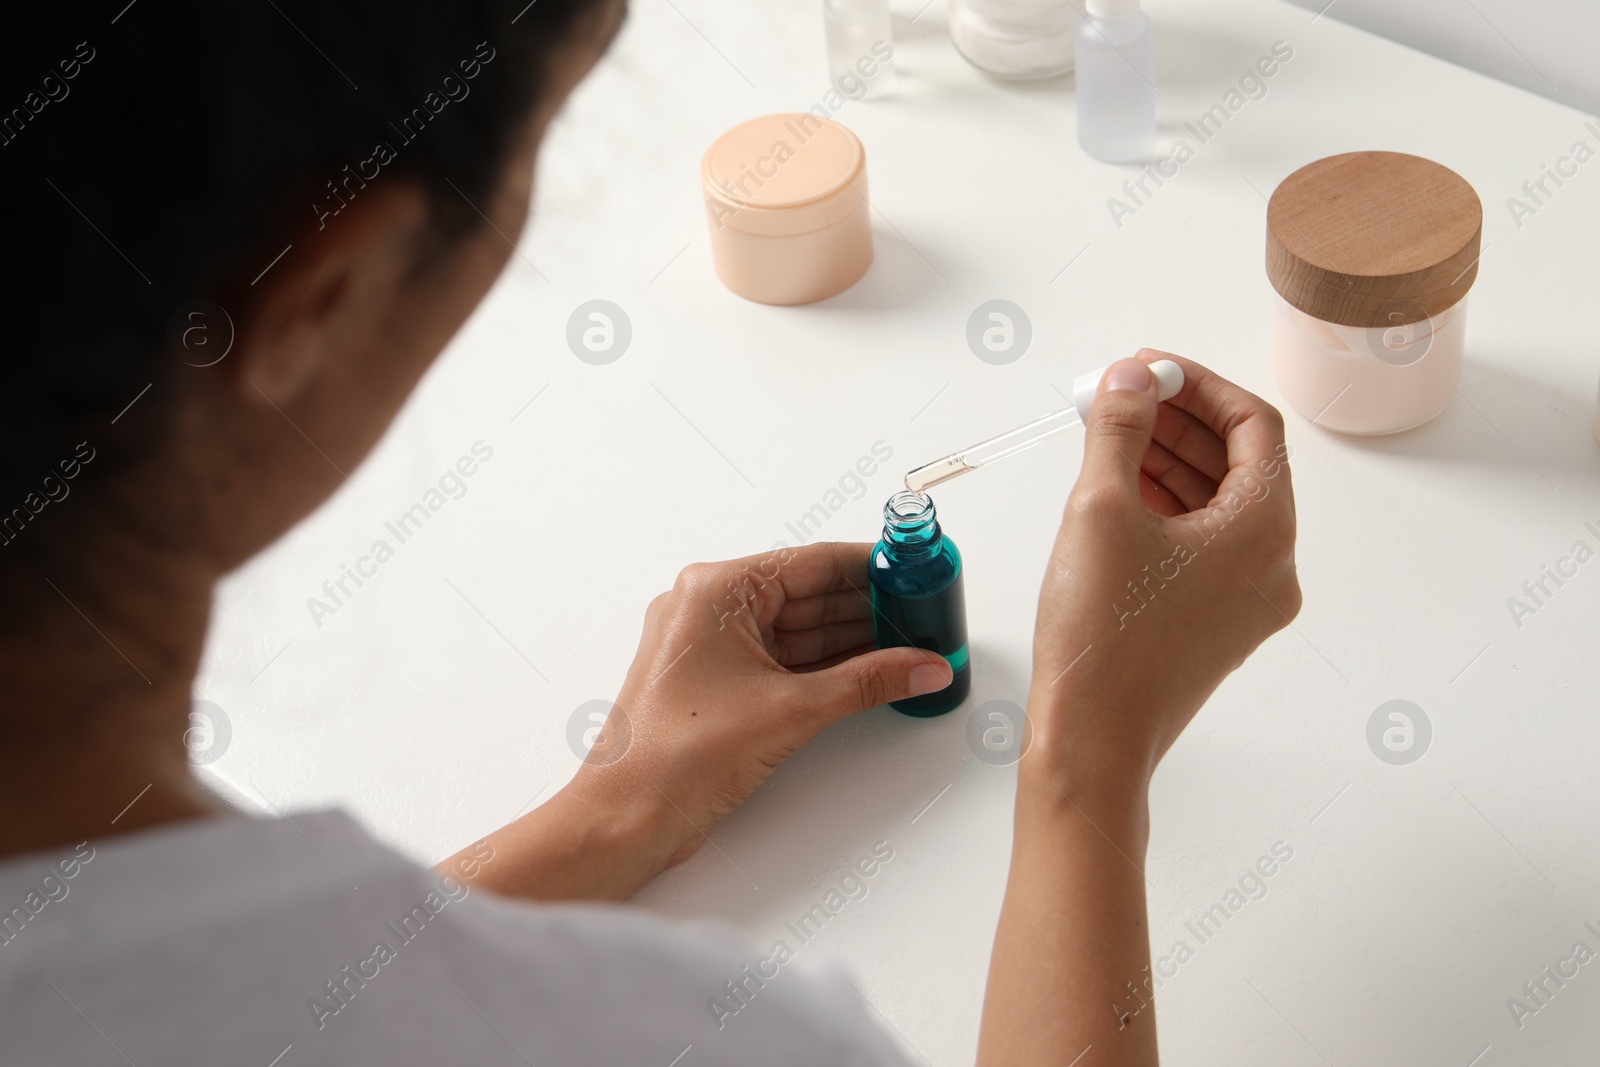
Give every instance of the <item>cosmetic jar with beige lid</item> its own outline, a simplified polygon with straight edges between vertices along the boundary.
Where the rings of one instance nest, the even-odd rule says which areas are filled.
[[[733,127],[714,142],[703,157],[701,172],[716,273],[729,290],[750,300],[773,305],[804,305],[839,294],[857,282],[871,265],[873,250],[864,147],[854,133],[839,124],[811,113],[765,115]]]
[[[1267,210],[1267,275],[1279,295],[1273,352],[1277,382],[1288,404],[1317,425],[1344,433],[1370,435],[1398,432],[1423,424],[1442,412],[1457,392],[1464,359],[1467,295],[1477,275],[1482,227],[1482,206],[1471,185],[1450,169],[1420,157],[1394,152],[1366,151],[1330,156],[1295,171],[1274,190]]]

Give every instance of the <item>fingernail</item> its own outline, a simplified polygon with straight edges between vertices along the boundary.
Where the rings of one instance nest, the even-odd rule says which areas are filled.
[[[1108,392],[1117,391],[1144,392],[1150,387],[1153,376],[1147,365],[1135,359],[1125,359],[1113,364],[1106,372],[1103,379],[1103,387]]]
[[[927,694],[946,688],[951,682],[951,675],[947,666],[933,663],[924,663],[912,668],[908,679],[912,696]]]

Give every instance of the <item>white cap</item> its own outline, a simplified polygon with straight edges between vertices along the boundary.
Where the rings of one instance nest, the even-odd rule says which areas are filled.
[[[1086,0],[1085,12],[1089,18],[1104,20],[1120,18],[1139,10],[1139,0]]]
[[[1171,399],[1184,387],[1184,375],[1182,369],[1176,362],[1169,360],[1159,360],[1148,365],[1156,380],[1158,399],[1164,401]],[[1072,400],[1081,417],[1086,422],[1100,382],[1109,364],[1078,377],[1072,383]]]

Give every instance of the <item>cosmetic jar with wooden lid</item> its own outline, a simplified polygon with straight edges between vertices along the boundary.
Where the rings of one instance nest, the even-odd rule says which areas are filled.
[[[839,294],[860,280],[872,262],[873,251],[864,148],[855,134],[840,124],[810,113],[768,115],[735,126],[716,140],[703,157],[701,172],[716,273],[729,290],[750,300],[773,305],[808,304]]]
[[[1339,432],[1368,435],[1397,432],[1423,424],[1443,411],[1457,391],[1463,365],[1467,294],[1477,276],[1482,226],[1482,205],[1469,183],[1447,167],[1419,157],[1394,152],[1368,151],[1329,156],[1293,172],[1275,189],[1268,206],[1266,270],[1279,296],[1274,346],[1276,379],[1288,404],[1316,424]]]

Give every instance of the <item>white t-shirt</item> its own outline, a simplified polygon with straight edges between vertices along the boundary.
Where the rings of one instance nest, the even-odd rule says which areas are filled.
[[[507,900],[416,865],[379,844],[343,812],[321,812],[279,820],[226,815],[0,862],[0,1063],[7,1065],[247,1065],[251,1067],[502,1064],[512,1067],[701,1067],[708,1064],[905,1065],[909,1062],[870,1018],[871,1009],[841,976],[810,975],[790,964],[765,980],[751,967],[761,956],[717,924],[668,922],[625,907],[594,905],[542,906]]]

